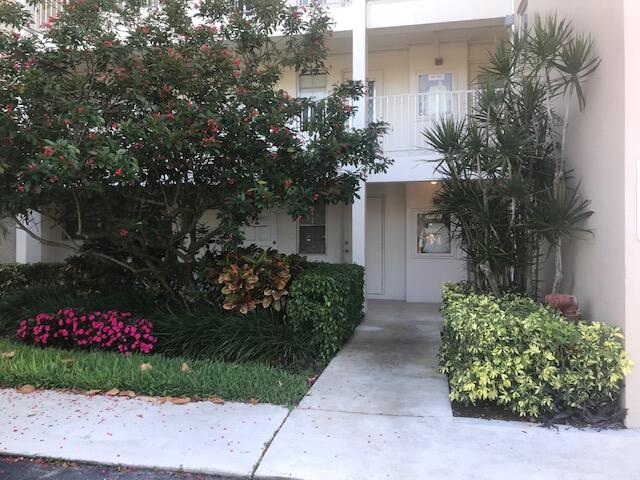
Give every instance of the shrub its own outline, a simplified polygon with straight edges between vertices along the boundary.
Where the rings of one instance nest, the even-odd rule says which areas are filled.
[[[309,335],[310,348],[320,363],[326,363],[350,337],[362,317],[362,307],[364,299],[364,270],[361,266],[345,264],[308,263],[304,270],[291,284],[285,319],[286,323],[291,326],[296,335]]]
[[[254,362],[297,369],[312,365],[314,360],[313,352],[309,348],[309,334],[296,335],[291,326],[284,322],[281,314],[275,312],[258,309],[245,315],[234,315],[215,306],[202,306],[191,311],[159,312],[154,314],[154,332],[158,339],[156,352],[171,356],[184,356],[198,359],[203,358],[237,362]]]
[[[282,310],[284,298],[289,293],[286,289],[291,277],[288,261],[286,256],[272,249],[264,250],[256,248],[252,249],[241,249],[235,252],[223,255],[216,263],[216,267],[212,269],[210,273],[212,283],[222,285],[223,305],[224,310],[236,311],[242,314],[246,314],[260,305],[265,309],[272,308],[276,311]]]
[[[65,308],[53,313],[39,313],[34,317],[21,321],[17,333],[18,338],[43,346],[75,347],[87,349],[112,350],[122,353],[148,353],[152,351],[157,340],[152,332],[153,326],[151,322],[142,318],[137,318],[128,312],[111,311],[103,312],[84,312],[69,308]]]
[[[524,296],[508,295],[498,299],[492,296],[475,294],[454,285],[446,285],[441,309],[444,320],[440,357],[442,372],[449,376],[450,396],[452,400],[466,404],[489,401],[508,408],[518,415],[536,417],[561,411],[598,410],[615,401],[631,364],[624,351],[619,329],[596,323],[569,323],[556,312]]]
[[[32,263],[34,264],[0,264],[0,292],[2,295],[36,285],[55,284],[59,283],[64,264]]]
[[[80,255],[70,257],[63,263],[2,264],[0,264],[0,293],[3,295],[23,289],[41,285],[55,285],[67,287],[77,293],[99,293],[120,288],[130,288],[135,282],[133,274],[129,271],[110,262],[103,261]]]

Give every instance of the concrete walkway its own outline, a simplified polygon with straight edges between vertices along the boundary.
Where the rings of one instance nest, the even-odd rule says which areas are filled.
[[[47,391],[19,394],[12,390],[0,390],[0,453],[61,458],[80,461],[125,465],[269,479],[292,478],[302,480],[485,480],[505,479],[532,480],[594,480],[598,479],[640,480],[640,431],[582,431],[571,428],[547,429],[533,424],[456,418],[451,415],[446,378],[437,373],[436,353],[439,345],[440,318],[435,305],[371,301],[366,319],[350,342],[328,366],[297,409],[290,413],[286,408],[268,405],[194,403],[187,405],[155,404],[144,400],[78,395]]]
[[[237,403],[218,405],[208,402],[197,402],[186,405],[158,404],[147,400],[71,394],[53,391],[38,391],[28,394],[21,394],[11,390],[0,390],[0,453],[19,455],[49,457],[84,462],[173,470],[183,470],[221,475],[251,476],[265,448],[290,411],[286,408],[270,405],[253,405]]]
[[[313,480],[454,480],[537,479],[541,480],[640,479],[640,462],[637,455],[640,448],[640,431],[580,431],[572,428],[548,429],[525,423],[454,418],[451,414],[446,379],[437,373],[436,353],[439,345],[440,319],[436,305],[370,301],[368,307],[368,316],[352,340],[331,363],[296,410],[290,415],[267,451],[256,472],[256,477]]]

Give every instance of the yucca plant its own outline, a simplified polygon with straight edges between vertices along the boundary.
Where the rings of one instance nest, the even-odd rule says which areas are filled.
[[[568,118],[573,97],[577,98],[580,111],[586,106],[584,83],[599,65],[600,59],[593,54],[594,45],[590,37],[575,33],[569,21],[551,16],[544,19],[537,17],[529,31],[511,33],[496,46],[483,70],[489,79],[476,94],[472,110],[462,122],[444,117],[425,133],[428,144],[441,155],[435,168],[445,179],[435,201],[435,212],[448,218],[451,237],[458,240],[467,257],[470,278],[478,290],[490,290],[497,295],[514,290],[537,296],[539,259],[545,241],[554,249],[556,270],[553,291],[557,293],[563,277],[562,264],[563,239],[587,230],[583,223],[592,215],[588,202],[579,195],[579,186],[570,186],[567,174],[565,151]],[[563,115],[556,111],[556,105],[563,107]]]

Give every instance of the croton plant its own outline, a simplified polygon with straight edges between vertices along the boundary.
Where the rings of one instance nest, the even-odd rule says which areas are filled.
[[[297,272],[303,257],[291,256],[284,255],[272,249],[264,250],[249,248],[226,254],[209,273],[211,282],[220,286],[223,297],[223,309],[245,314],[260,306],[265,309],[273,308],[276,312],[281,310],[288,294],[287,288],[293,274]]]

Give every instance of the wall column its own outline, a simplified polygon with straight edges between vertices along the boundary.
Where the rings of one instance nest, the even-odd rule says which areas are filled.
[[[43,258],[42,253],[43,246],[40,242],[29,235],[23,229],[16,225],[15,237],[16,247],[16,263],[34,263],[41,262]],[[38,235],[41,235],[41,227],[42,219],[40,213],[32,211],[30,220],[26,225],[31,231]]]
[[[367,0],[353,0],[352,4],[354,24],[352,34],[352,63],[353,81],[362,82],[366,87],[367,75],[367,23],[366,18]],[[352,209],[352,262],[360,265],[365,266],[366,198],[366,182],[360,182],[359,199],[355,199]],[[356,102],[355,106],[357,110],[353,120],[353,128],[364,128],[367,123],[367,108],[368,104],[366,96]]]

